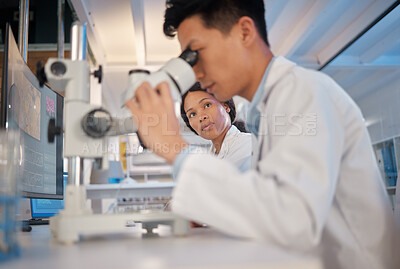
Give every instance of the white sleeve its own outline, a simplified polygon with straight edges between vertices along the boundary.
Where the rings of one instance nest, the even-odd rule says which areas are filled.
[[[189,156],[183,163],[173,195],[173,211],[190,219],[208,224],[229,234],[241,237],[267,240],[280,246],[307,249],[313,247],[318,243],[332,203],[339,171],[344,136],[339,114],[330,98],[323,88],[319,90],[320,94],[314,94],[315,91],[307,91],[306,85],[292,85],[281,90],[276,96],[271,95],[269,102],[272,102],[272,111],[284,116],[297,115],[290,118],[291,122],[284,124],[268,119],[268,134],[263,138],[265,145],[269,150],[263,153],[258,163],[258,169],[242,173],[230,162],[202,154]],[[306,115],[316,115],[315,130],[307,134],[309,119]]]

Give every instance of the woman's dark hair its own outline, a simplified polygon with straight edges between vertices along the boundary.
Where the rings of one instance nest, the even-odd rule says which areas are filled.
[[[165,36],[173,37],[182,21],[194,15],[200,15],[205,28],[216,28],[224,34],[228,34],[231,30],[232,26],[236,24],[241,17],[246,16],[250,17],[254,22],[258,32],[268,47],[269,45],[266,26],[264,0],[166,0],[166,9],[164,17],[164,24],[163,28]]]
[[[181,116],[185,123],[191,131],[198,135],[196,131],[192,128],[190,124],[184,108],[185,100],[189,92],[203,91],[206,92],[206,90],[201,88],[200,83],[196,82],[183,96],[182,94],[181,111]],[[232,125],[235,120],[236,116],[236,108],[233,100],[232,98],[224,102],[221,103],[226,104],[227,104],[230,109],[229,114],[231,122]]]

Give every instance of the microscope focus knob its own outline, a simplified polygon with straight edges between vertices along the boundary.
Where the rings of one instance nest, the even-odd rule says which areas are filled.
[[[106,133],[110,130],[112,123],[112,118],[109,112],[105,110],[100,108],[101,109],[95,109],[86,114],[83,118],[81,122],[82,127],[86,134],[91,137],[96,138],[100,138],[106,135]]]
[[[102,74],[103,76],[102,68],[101,64],[98,69],[99,70],[94,71],[93,73],[94,77],[98,78],[98,83],[101,84],[102,80]]]
[[[47,82],[48,82],[44,69],[43,65],[41,61],[38,61],[36,65],[36,75],[39,81],[39,82],[40,87],[44,87],[42,86]]]
[[[49,120],[48,129],[48,142],[50,143],[54,143],[55,136],[60,135],[62,132],[62,128],[58,126],[56,126],[54,117]]]

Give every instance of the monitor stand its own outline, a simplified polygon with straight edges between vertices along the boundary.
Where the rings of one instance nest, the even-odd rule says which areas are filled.
[[[47,219],[35,218],[33,218],[28,220],[24,220],[22,221],[21,230],[24,232],[30,232],[32,229],[31,225],[49,225],[49,220]]]
[[[29,232],[33,229],[32,228],[28,223],[27,221],[22,221],[21,224],[21,231],[24,232]]]
[[[48,225],[49,223],[49,219],[35,218],[31,218],[33,219],[22,221],[28,224],[26,225]]]

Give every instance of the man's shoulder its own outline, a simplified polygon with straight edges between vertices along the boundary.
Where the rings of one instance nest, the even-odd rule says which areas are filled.
[[[272,77],[277,77],[277,84],[285,82],[287,83],[291,81],[296,81],[297,83],[301,82],[305,82],[326,81],[333,80],[328,75],[320,71],[309,68],[304,67],[293,62],[289,60],[284,57],[276,57],[272,65],[271,69],[271,73],[273,73]],[[274,80],[272,78],[272,83]]]
[[[280,77],[280,78],[273,87],[273,95],[284,98],[287,102],[288,99],[294,99],[298,102],[305,101],[308,99],[318,97],[327,97],[331,95],[336,95],[332,92],[342,92],[343,90],[331,77],[326,74],[319,71],[307,68],[294,64],[292,64],[290,68],[288,68],[285,74]]]
[[[334,80],[328,75],[320,71],[315,70],[297,65],[295,65],[289,71],[287,75],[284,79],[288,79],[286,80],[291,81],[296,85],[303,86],[307,85],[313,87],[309,87],[307,88],[312,89],[317,88],[317,86],[323,87],[326,86],[332,87],[332,82],[334,82]],[[334,85],[337,86],[339,85]]]

